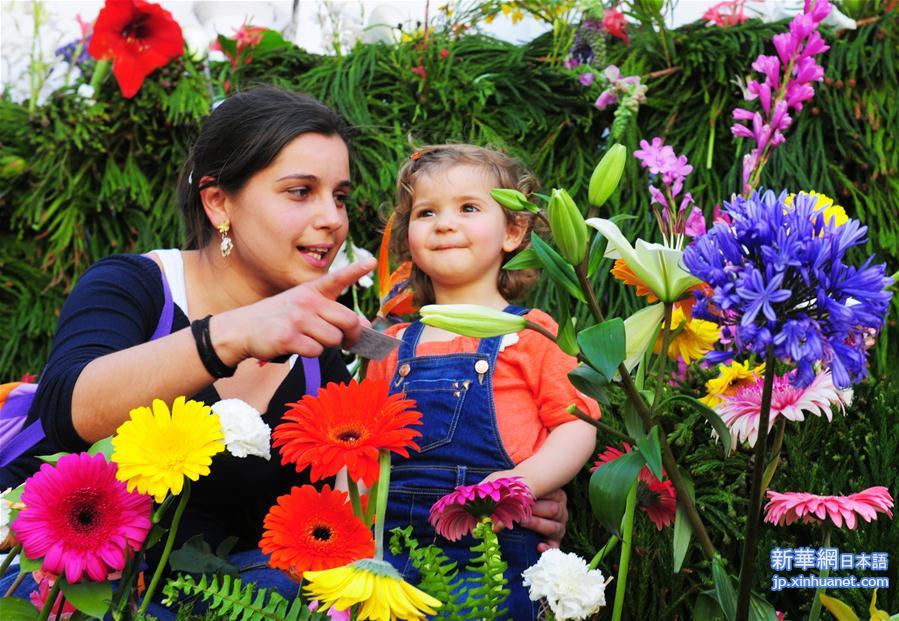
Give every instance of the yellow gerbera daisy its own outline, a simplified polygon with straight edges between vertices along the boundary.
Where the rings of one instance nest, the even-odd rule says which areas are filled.
[[[843,207],[834,203],[834,200],[826,195],[815,191],[809,191],[804,193],[816,199],[815,211],[823,211],[825,223],[829,223],[833,220],[836,226],[841,226],[846,223],[849,219]],[[785,201],[788,206],[792,206],[795,194],[789,194]]]
[[[304,588],[310,599],[320,600],[323,608],[331,606],[340,611],[345,610],[356,604],[361,604],[357,619],[361,621],[394,621],[401,618],[410,621],[424,620],[428,614],[433,616],[443,603],[404,581],[400,574],[386,562],[372,559],[363,559],[341,567],[319,571],[306,571],[303,578],[308,581]]]
[[[720,336],[720,329],[718,325],[712,322],[696,319],[688,320],[681,308],[674,307],[671,321],[672,331],[678,331],[669,344],[668,355],[673,361],[680,357],[688,364],[695,360],[702,358],[705,354],[711,350],[718,341]],[[660,333],[654,348],[654,353],[658,354],[661,350],[662,342],[662,333]]]
[[[112,440],[115,451],[110,458],[118,465],[117,478],[127,484],[128,491],[136,489],[141,493],[151,494],[160,504],[170,490],[175,495],[181,494],[185,476],[194,481],[202,475],[209,474],[212,457],[225,449],[219,416],[210,413],[210,407],[198,401],[186,401],[182,395],[173,402],[171,413],[165,403],[158,399],[153,401],[152,408],[141,407],[130,410],[131,419],[120,426]]]
[[[733,360],[729,365],[719,365],[719,373],[718,377],[708,380],[706,384],[707,395],[699,400],[713,408],[722,402],[722,397],[735,394],[741,386],[754,383],[759,375],[763,374],[765,369],[764,363],[750,370],[748,362],[744,364]]]

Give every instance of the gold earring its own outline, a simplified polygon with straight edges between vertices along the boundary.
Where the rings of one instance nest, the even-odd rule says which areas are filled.
[[[231,254],[233,247],[233,243],[231,238],[228,234],[230,227],[230,222],[226,220],[219,224],[217,228],[221,235],[220,252],[223,257],[227,257]]]

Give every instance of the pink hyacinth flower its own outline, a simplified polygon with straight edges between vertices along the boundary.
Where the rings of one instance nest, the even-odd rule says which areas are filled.
[[[829,518],[839,529],[844,524],[851,530],[856,528],[859,516],[869,523],[877,517],[877,513],[885,513],[892,519],[893,499],[885,486],[874,486],[848,496],[821,496],[804,492],[792,492],[782,493],[774,491],[766,492],[770,499],[765,508],[765,521],[772,524],[789,525],[799,520],[806,522],[822,522]]]
[[[838,405],[842,413],[848,399],[837,390],[828,371],[817,375],[809,386],[801,388],[792,385],[790,374],[775,377],[769,419],[769,432],[780,416],[793,421],[804,421],[804,413],[810,413],[818,416],[825,415],[828,420],[832,420],[832,405]],[[753,447],[758,436],[758,425],[761,409],[764,378],[760,375],[754,383],[740,388],[734,395],[724,395],[720,404],[715,408],[730,430],[732,445],[747,441]]]
[[[505,477],[473,485],[455,487],[454,491],[444,496],[433,505],[430,512],[430,523],[440,535],[451,541],[456,541],[469,534],[484,517],[509,527],[531,516],[535,499],[527,485],[523,483],[519,477]]]
[[[48,463],[42,465],[38,472],[26,480],[22,500],[26,507],[19,514],[12,527],[27,557],[35,559],[42,558],[42,570],[58,575],[65,574],[66,582],[73,584],[85,579],[97,582],[107,580],[110,574],[122,570],[129,555],[141,548],[151,525],[152,500],[149,496],[127,491],[125,484],[116,479],[117,465],[108,462],[102,454],[79,453],[62,456],[55,466]]]

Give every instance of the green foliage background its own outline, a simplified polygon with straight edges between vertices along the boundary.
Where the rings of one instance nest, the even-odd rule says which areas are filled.
[[[549,187],[566,187],[584,204],[590,171],[606,147],[604,132],[612,121],[611,111],[599,112],[592,103],[600,91],[582,88],[574,74],[548,62],[549,35],[519,46],[475,34],[456,38],[434,31],[428,44],[360,45],[343,56],[315,56],[296,48],[260,55],[235,72],[227,65],[214,65],[210,74],[202,64],[185,57],[154,73],[133,100],[124,100],[110,77],[92,103],[77,96],[74,87],[57,92],[31,116],[24,105],[0,98],[0,374],[3,381],[41,370],[60,307],[81,271],[103,255],[179,245],[180,229],[174,195],[179,167],[202,118],[227,79],[232,90],[267,82],[308,92],[338,109],[355,128],[352,233],[357,244],[375,251],[383,217],[392,198],[396,169],[418,144],[456,140],[503,147],[521,157]],[[777,150],[763,177],[770,188],[815,189],[833,197],[869,226],[868,251],[887,261],[889,274],[899,269],[899,28],[895,21],[883,20],[840,35],[826,34],[832,49],[825,54],[826,81],[789,131],[787,143]],[[649,81],[649,98],[624,135],[629,152],[644,138],[660,135],[690,160],[695,170],[686,187],[707,212],[739,187],[740,157],[749,147],[730,137],[730,111],[743,100],[735,79],[749,77],[751,62],[786,25],[751,22],[727,29],[690,25],[673,32],[676,72]],[[881,483],[897,494],[895,428],[899,389],[885,377],[894,374],[899,348],[895,309],[873,355],[874,383],[859,388],[856,403],[830,426],[816,418],[787,432],[786,461],[772,484],[773,489],[844,493]],[[745,454],[723,460],[720,449],[709,444],[705,426],[684,412],[672,442],[696,482],[699,508],[728,559],[737,559],[747,490]],[[639,518],[634,570],[640,578],[629,581],[630,618],[685,618],[709,571],[694,549],[683,573],[671,576],[670,530],[659,532]],[[646,175],[631,158],[620,190],[601,214],[646,214],[626,223],[627,233],[649,238],[653,235]],[[627,74],[647,74],[666,68],[653,33],[635,32],[630,45],[610,43],[607,57]],[[567,545],[589,557],[608,537],[592,522],[583,491],[587,474],[572,485],[572,523]],[[854,552],[899,550],[896,522],[884,520],[835,535],[835,545]],[[821,536],[808,526],[766,530],[759,561],[757,588],[766,590],[768,547],[819,544]],[[600,272],[596,285],[608,315],[625,314],[637,304],[632,295]],[[771,597],[780,608],[794,611],[807,607],[811,592],[786,592]],[[896,613],[899,600],[895,590],[879,596],[880,606]],[[867,592],[843,592],[857,610],[866,610]],[[543,284],[531,302],[546,307],[554,293]],[[366,291],[360,300],[365,311],[375,311],[375,295]],[[426,80],[411,71],[420,63],[427,72]],[[889,573],[894,585],[899,579],[894,561]]]

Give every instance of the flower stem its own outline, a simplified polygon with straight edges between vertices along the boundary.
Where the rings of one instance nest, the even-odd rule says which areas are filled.
[[[557,343],[557,337],[549,331],[538,324],[527,320],[525,322],[525,329],[529,329],[539,333],[552,341],[552,342]]]
[[[361,500],[357,483],[348,474],[347,479],[348,490],[349,496],[354,513],[360,518],[364,518],[364,513],[362,509]]]
[[[822,586],[816,589],[812,605],[808,619],[810,621],[818,621],[822,604],[821,599],[821,595],[825,593],[826,588]],[[830,547],[831,533],[830,524],[826,522],[824,524],[824,540],[823,547],[826,548]],[[821,571],[820,576],[823,579],[829,576],[830,570],[830,566]]]
[[[98,95],[99,95],[100,86],[111,65],[111,61],[107,59],[108,60],[100,60],[96,62],[90,84],[96,97],[99,99]]]
[[[682,477],[672,450],[667,440],[664,430],[660,429],[660,440],[663,462],[669,478],[674,486],[678,498],[683,500],[683,509],[689,520],[697,539],[707,558],[712,559],[717,553],[693,501],[688,493],[686,485]],[[651,413],[647,407],[646,403],[635,386],[628,370],[622,361],[618,368],[622,387],[626,395],[643,422],[646,432],[650,428]],[[591,312],[596,320],[601,323],[605,320],[582,263],[575,270],[582,288],[586,295]]]
[[[154,593],[163,573],[173,546],[176,533],[183,513],[186,507],[190,494],[190,480],[185,478],[184,487],[182,491],[180,499],[174,514],[172,522],[161,557],[149,586],[145,593],[140,607],[138,613],[138,617],[144,616]]]
[[[0,577],[4,576],[7,570],[14,559],[21,553],[22,549],[22,544],[18,544],[9,551],[3,561],[0,565]]]
[[[593,418],[575,406],[570,406],[567,411],[572,415],[577,418],[592,425],[598,430],[613,436],[619,439],[635,445],[636,441],[628,435],[617,430]]]
[[[384,526],[388,496],[390,477],[390,466],[391,460],[389,451],[381,449],[379,459],[380,472],[379,474],[377,494],[376,500],[377,504],[375,522],[375,554],[374,558],[377,560],[383,560],[383,556],[384,548],[383,544],[384,534]]]
[[[169,493],[164,500],[156,510],[153,514],[151,520],[154,525],[159,523],[164,516],[171,504],[174,498],[173,494]]]
[[[12,596],[24,580],[30,573],[24,572],[20,572],[19,574],[7,590],[3,597],[8,597]]]
[[[662,346],[659,356],[658,372],[654,397],[652,407],[652,414],[655,414],[657,404],[659,403],[662,389],[665,379],[665,374],[668,356],[668,351],[671,340],[671,327],[673,303],[669,302],[664,302],[664,322]]]
[[[622,545],[620,554],[619,565],[612,621],[620,621],[622,616],[629,563],[632,545],[632,539],[638,481],[635,480],[627,496],[626,505],[622,526]]]
[[[771,459],[766,468],[762,486],[763,495],[767,489],[778,467],[780,459],[779,455],[782,447],[787,419],[782,416],[778,423],[771,451]]]
[[[38,621],[45,621],[48,619],[60,590],[62,581],[64,578],[61,576],[55,580],[40,612],[38,619]]]
[[[758,435],[755,447],[752,481],[750,491],[750,498],[739,579],[739,587],[735,621],[748,621],[750,598],[756,553],[763,488],[762,481],[765,467],[769,421],[775,372],[775,360],[773,354],[773,345],[768,345],[765,360],[765,376],[761,407],[758,424]]]
[[[596,554],[591,560],[587,568],[591,570],[597,568],[599,564],[603,559],[620,541],[619,537],[612,534],[606,544]]]

